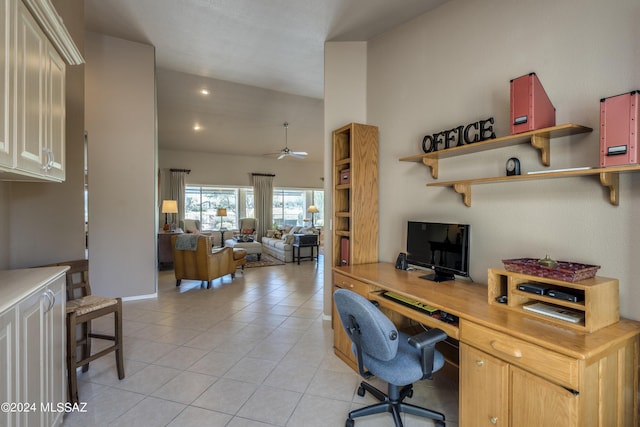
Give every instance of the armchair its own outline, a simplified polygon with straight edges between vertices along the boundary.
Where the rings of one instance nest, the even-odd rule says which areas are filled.
[[[186,233],[199,233],[201,230],[201,225],[200,220],[186,219],[179,221],[179,228],[183,230]]]
[[[424,379],[431,379],[432,374],[444,366],[444,357],[435,348],[436,343],[445,339],[447,335],[439,329],[433,329],[411,337],[397,330],[393,323],[371,302],[357,293],[344,289],[339,289],[334,294],[334,300],[340,319],[347,334],[352,341],[352,349],[357,358],[359,372],[362,377],[367,379],[374,375],[388,383],[388,395],[363,380],[358,389],[358,395],[364,396],[366,390],[382,402],[351,411],[345,423],[346,427],[354,427],[354,418],[369,415],[388,412],[392,414],[396,427],[403,427],[400,413],[403,412],[435,420],[437,426],[444,426],[445,416],[440,413],[404,402],[404,399],[413,395],[412,382]]]
[[[239,221],[239,234],[244,234],[251,235],[256,242],[257,240],[257,234],[258,220],[255,218],[241,218]]]
[[[199,280],[203,282],[207,281],[207,288],[211,288],[211,281],[216,278],[229,274],[234,278],[236,269],[232,248],[212,249],[211,237],[204,235],[184,235],[179,235],[171,236],[172,248],[174,255],[174,268],[176,280],[176,286],[180,286],[181,279],[194,280]],[[179,249],[178,239],[193,239],[192,243],[196,243],[190,248]]]

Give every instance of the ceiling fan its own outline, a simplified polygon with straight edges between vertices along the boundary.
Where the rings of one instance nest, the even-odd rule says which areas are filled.
[[[273,156],[277,155],[278,160],[282,159],[286,157],[291,157],[303,159],[309,154],[307,152],[299,151],[292,151],[288,146],[288,127],[289,125],[286,121],[283,125],[285,129],[285,147],[281,149],[279,153],[274,153],[266,154]]]

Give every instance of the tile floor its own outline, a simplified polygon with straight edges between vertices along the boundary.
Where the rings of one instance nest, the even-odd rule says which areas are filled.
[[[201,288],[199,282],[185,281],[177,289],[172,271],[159,271],[158,298],[124,302],[124,349],[126,378],[118,381],[113,356],[109,355],[92,363],[88,372],[79,375],[80,400],[87,403],[85,413],[67,413],[62,426],[167,426],[288,427],[292,426],[317,427],[343,426],[348,411],[374,402],[370,395],[360,398],[356,392],[360,378],[333,354],[331,322],[322,319],[323,293],[323,272],[314,262],[248,269],[231,280],[230,276],[215,280],[212,290]],[[415,385],[414,397],[408,401],[446,413],[448,426],[458,427],[458,390],[456,384],[443,375],[432,381],[421,381]],[[356,427],[392,427],[393,422],[389,413],[357,419]],[[405,414],[405,427],[432,426],[431,422]],[[108,323],[94,325],[94,329],[109,329]],[[385,391],[386,384],[373,382]]]

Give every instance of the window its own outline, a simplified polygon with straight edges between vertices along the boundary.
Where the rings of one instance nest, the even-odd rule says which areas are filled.
[[[239,190],[235,188],[192,187],[187,186],[185,190],[185,219],[192,219],[201,221],[201,230],[226,228],[230,229],[237,228]],[[225,208],[227,216],[223,217],[217,215],[217,208]]]
[[[202,230],[218,229],[222,228],[237,229],[240,218],[249,217],[255,217],[253,189],[247,188],[187,186],[185,190],[185,219],[200,220]],[[314,190],[278,188],[274,190],[272,215],[274,223],[278,226],[311,225],[311,213],[306,212],[309,205],[315,205],[320,211],[314,215],[314,226],[324,226],[324,190]],[[225,208],[227,213],[224,218],[217,215],[217,208]]]

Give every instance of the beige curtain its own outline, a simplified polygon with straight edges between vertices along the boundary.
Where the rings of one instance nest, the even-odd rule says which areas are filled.
[[[178,224],[184,220],[185,206],[185,197],[186,177],[190,172],[190,170],[178,169],[170,169],[169,188],[170,200],[177,200],[178,208],[178,214],[170,214],[169,217],[171,223]]]
[[[272,213],[273,199],[273,179],[275,175],[269,174],[262,174],[254,173],[252,176],[254,196],[254,207],[255,215],[258,220],[257,236],[259,241],[261,241],[262,236],[266,235],[266,231],[271,228],[273,221]]]

